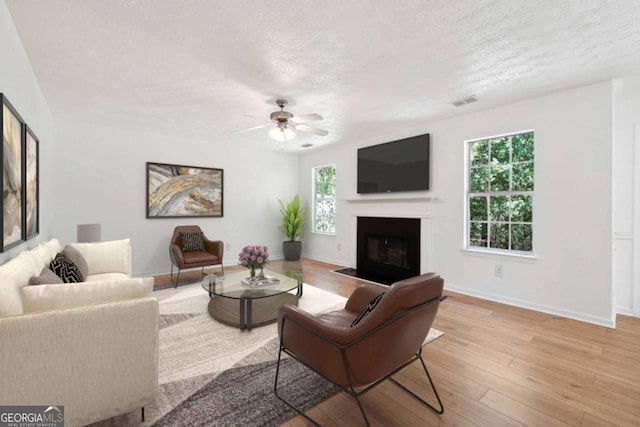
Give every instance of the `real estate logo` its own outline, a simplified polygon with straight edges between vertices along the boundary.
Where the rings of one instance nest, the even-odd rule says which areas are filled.
[[[41,405],[19,406],[4,405],[0,407],[0,427],[64,427],[64,406],[60,405],[52,406]]]

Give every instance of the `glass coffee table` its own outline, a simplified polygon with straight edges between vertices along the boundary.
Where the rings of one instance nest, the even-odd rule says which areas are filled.
[[[203,289],[209,293],[210,299],[208,306],[209,314],[218,321],[225,324],[238,327],[242,330],[251,330],[253,326],[260,326],[271,323],[277,320],[278,308],[285,304],[298,305],[298,298],[302,296],[303,284],[301,274],[282,274],[264,269],[265,279],[256,283],[244,283],[243,279],[249,278],[249,271],[245,270],[226,274],[222,277],[215,274],[210,274],[203,277],[202,282]]]

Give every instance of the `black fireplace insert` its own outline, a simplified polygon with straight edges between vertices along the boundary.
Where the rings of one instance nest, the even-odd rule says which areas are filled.
[[[420,274],[420,219],[412,218],[362,217],[357,217],[357,261],[356,276],[370,280],[388,284]]]

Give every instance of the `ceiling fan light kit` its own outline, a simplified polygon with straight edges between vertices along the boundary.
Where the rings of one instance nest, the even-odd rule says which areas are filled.
[[[270,137],[276,141],[282,143],[293,140],[296,135],[295,131],[285,125],[286,126],[280,126],[272,128],[269,132]]]
[[[324,136],[328,134],[328,131],[310,126],[302,123],[324,120],[322,116],[316,113],[305,114],[300,116],[296,116],[284,109],[289,102],[284,99],[277,99],[276,104],[281,110],[270,113],[270,122],[264,125],[255,126],[240,132],[255,130],[265,127],[271,127],[269,134],[272,139],[278,142],[278,146],[283,150],[284,144],[294,139],[296,135],[296,130],[301,132]]]

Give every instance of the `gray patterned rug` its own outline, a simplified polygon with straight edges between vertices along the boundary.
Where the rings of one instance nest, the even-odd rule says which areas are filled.
[[[122,426],[276,426],[298,414],[274,396],[273,387],[278,350],[277,325],[273,324],[256,328],[248,332],[218,323],[208,313],[209,296],[198,283],[154,292],[160,304],[159,394],[155,402],[145,408],[145,423],[140,422],[140,411],[135,411],[94,424],[93,427]],[[298,407],[307,410],[336,393],[338,389],[301,364],[287,358],[282,362],[279,389]],[[345,298],[305,284],[304,293],[298,302],[301,308],[313,314],[344,308]],[[432,329],[425,343],[437,338],[443,333]]]
[[[242,362],[251,363],[245,366],[237,366],[226,371],[185,400],[154,424],[159,427],[187,426],[276,426],[298,414],[273,395],[273,389],[276,365],[276,360],[252,363],[263,358],[252,356]],[[337,387],[332,385],[301,364],[289,358],[281,362],[279,388],[298,407],[307,410],[339,391]],[[277,337],[264,347],[270,351],[264,356],[271,357],[278,352]]]
[[[145,408],[145,423],[140,422],[140,412],[136,411],[94,424],[93,427],[122,426],[276,426],[297,414],[273,395],[273,384],[278,351],[277,328],[275,324],[255,328],[249,332],[221,324],[210,317],[207,310],[209,298],[198,283],[154,292],[160,303],[159,394],[155,403]],[[287,359],[282,368],[282,387],[290,388],[301,408],[311,408],[337,392],[336,388],[300,364]],[[299,301],[300,307],[313,314],[344,307],[345,298],[305,284],[304,294]]]

